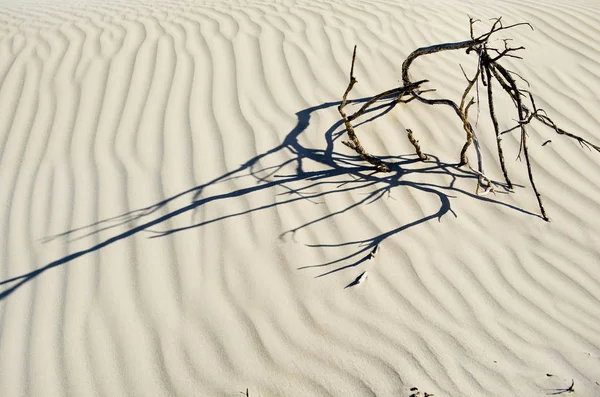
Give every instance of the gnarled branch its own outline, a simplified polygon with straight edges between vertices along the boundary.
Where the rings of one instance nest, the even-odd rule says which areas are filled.
[[[415,99],[430,105],[445,105],[451,107],[460,120],[466,135],[465,143],[460,152],[459,166],[468,165],[467,153],[472,144],[475,148],[478,166],[473,172],[478,176],[477,192],[483,187],[485,193],[493,190],[492,182],[483,171],[483,160],[476,131],[469,119],[469,110],[476,103],[473,97],[469,98],[471,91],[479,80],[487,92],[487,100],[491,122],[495,133],[498,159],[507,188],[511,190],[513,185],[509,177],[502,146],[502,135],[516,130],[520,130],[520,145],[518,159],[524,156],[529,180],[536,197],[542,218],[549,222],[540,194],[534,181],[532,166],[527,140],[527,125],[535,119],[559,134],[577,141],[581,146],[600,152],[600,146],[558,127],[543,109],[537,109],[533,96],[529,90],[522,89],[513,75],[529,85],[523,77],[499,63],[505,58],[522,59],[514,53],[526,49],[522,46],[511,47],[507,38],[502,39],[503,46],[497,49],[489,40],[499,32],[523,26],[533,27],[527,22],[504,26],[501,17],[494,19],[489,30],[478,36],[474,32],[474,24],[480,21],[469,18],[470,40],[448,43],[443,43],[416,49],[403,61],[401,69],[403,86],[385,91],[371,98],[354,114],[347,116],[344,111],[349,93],[357,82],[354,76],[354,68],[356,56],[356,47],[354,47],[349,83],[338,109],[346,127],[350,141],[344,143],[358,153],[362,158],[375,166],[377,170],[387,172],[391,169],[384,162],[366,152],[360,143],[351,122],[365,113],[369,107],[382,98],[394,96],[397,102],[406,104]],[[466,50],[466,55],[475,54],[477,58],[477,70],[473,78],[468,78],[463,70],[467,83],[459,104],[448,98],[428,98],[423,95],[433,89],[421,90],[420,86],[428,80],[411,82],[409,70],[414,61],[421,56],[456,50]],[[500,131],[500,124],[495,111],[495,82],[509,96],[516,110],[518,121],[515,127]],[[407,129],[409,139],[421,160],[426,158],[412,134],[411,130]],[[479,99],[479,85],[475,91]]]

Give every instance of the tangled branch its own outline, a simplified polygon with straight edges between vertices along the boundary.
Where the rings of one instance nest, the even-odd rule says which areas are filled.
[[[495,36],[498,32],[524,26],[534,29],[529,23],[518,23],[505,26],[501,17],[493,20],[491,28],[479,36],[474,35],[474,26],[479,20],[469,19],[470,40],[451,43],[444,43],[416,49],[405,60],[402,65],[402,80],[403,86],[388,90],[374,96],[355,113],[349,116],[344,112],[348,95],[357,82],[354,73],[356,57],[356,45],[353,52],[349,83],[338,108],[350,140],[343,143],[358,153],[362,159],[373,165],[378,172],[390,172],[390,167],[378,158],[368,153],[361,144],[351,122],[365,113],[369,107],[381,99],[391,97],[399,103],[410,103],[413,99],[429,105],[445,105],[451,107],[460,120],[466,136],[459,158],[459,166],[468,165],[468,149],[474,145],[477,159],[477,170],[473,170],[478,177],[477,193],[481,189],[486,193],[493,190],[492,182],[484,173],[482,155],[476,130],[469,120],[469,110],[476,102],[471,92],[476,83],[480,82],[486,91],[489,115],[496,138],[497,156],[507,189],[513,188],[506,165],[502,143],[503,135],[515,131],[519,131],[520,145],[518,159],[524,156],[529,182],[536,196],[542,219],[549,221],[538,189],[535,183],[527,140],[528,136],[527,126],[535,120],[548,127],[559,135],[565,136],[576,141],[583,147],[600,152],[600,147],[579,136],[566,131],[556,125],[543,109],[538,109],[530,91],[521,87],[514,76],[529,85],[527,81],[519,75],[501,64],[504,58],[522,59],[516,53],[525,49],[521,46],[511,48],[509,39],[502,39],[503,46],[498,48],[490,44],[490,39]],[[421,90],[421,86],[429,80],[411,81],[409,72],[411,64],[419,57],[443,52],[465,50],[467,55],[472,54],[476,55],[477,69],[475,75],[470,79],[463,70],[467,83],[459,104],[448,98],[428,98],[422,95],[431,90]],[[517,125],[505,131],[500,130],[498,118],[495,112],[496,92],[493,86],[499,86],[512,102],[516,111]],[[421,151],[419,144],[414,138],[411,130],[407,130],[409,139],[420,159],[424,161],[428,158]]]

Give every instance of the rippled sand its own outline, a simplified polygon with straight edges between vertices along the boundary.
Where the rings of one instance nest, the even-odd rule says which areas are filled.
[[[355,74],[359,82],[349,96],[359,100],[401,84],[401,63],[416,47],[469,39],[468,15],[482,20],[477,29],[485,30],[490,18],[502,16],[506,24],[528,21],[536,30],[520,27],[504,33],[527,50],[507,64],[530,83],[537,102],[562,128],[600,144],[600,5],[594,1],[523,0],[519,1],[221,1],[93,2],[43,1],[18,4],[2,0],[0,14],[0,396],[145,396],[240,396],[338,396],[410,396],[418,391],[443,396],[542,396],[567,389],[573,380],[577,396],[600,395],[600,154],[540,126],[530,128],[529,144],[535,178],[552,222],[541,220],[524,162],[518,162],[519,136],[507,134],[503,144],[516,191],[476,196],[476,177],[468,168],[456,166],[465,135],[452,110],[415,103],[381,107],[356,129],[367,150],[394,164],[390,174],[376,174],[346,146],[337,107],[347,85],[353,45],[358,46]],[[474,59],[461,52],[417,59],[411,69],[413,80],[429,79],[430,96],[460,99],[465,83],[459,64],[471,73]],[[477,124],[489,177],[501,182],[495,139],[482,99]],[[431,160],[418,162],[404,130],[411,128]],[[503,130],[512,126],[518,117],[506,101],[497,110]],[[378,244],[380,252],[371,260],[369,254]],[[358,110],[359,101],[349,104],[348,111]]]

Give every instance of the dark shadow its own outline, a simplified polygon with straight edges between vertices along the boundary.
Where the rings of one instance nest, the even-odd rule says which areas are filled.
[[[346,289],[355,286],[362,282],[364,276],[366,279],[366,271],[363,271],[360,275],[356,277],[353,281],[343,288]]]
[[[574,386],[574,381],[573,379],[571,385],[567,388],[553,389],[553,392],[547,394],[552,395],[557,395],[567,393],[571,393],[575,391]]]
[[[129,227],[128,229],[89,247],[60,258],[34,271],[1,281],[0,286],[7,288],[0,293],[0,300],[5,299],[23,285],[47,271],[143,231],[152,233],[151,238],[158,238],[189,229],[200,227],[229,218],[241,216],[260,211],[266,211],[302,200],[314,200],[334,194],[359,190],[365,194],[362,199],[343,209],[312,220],[285,232],[281,237],[343,214],[359,206],[370,204],[389,194],[393,188],[402,187],[414,189],[437,197],[440,203],[437,211],[414,221],[364,240],[349,241],[339,244],[318,244],[311,247],[348,247],[349,254],[329,262],[305,266],[298,269],[319,268],[323,269],[319,277],[360,265],[369,257],[371,251],[386,239],[409,228],[434,219],[440,219],[451,210],[449,192],[460,193],[475,199],[493,203],[533,216],[538,215],[488,197],[482,197],[455,187],[455,181],[459,179],[471,179],[477,182],[477,175],[454,164],[445,163],[429,153],[429,160],[422,162],[414,155],[394,157],[380,157],[392,168],[390,173],[379,173],[354,154],[350,155],[334,151],[334,142],[346,134],[341,120],[333,124],[324,134],[326,145],[325,150],[303,146],[299,141],[299,137],[307,128],[314,113],[321,111],[337,111],[338,102],[329,102],[297,112],[297,123],[279,145],[250,159],[237,168],[201,185],[188,189],[148,207],[139,209],[50,237],[46,241],[62,238],[71,241],[104,232],[117,227]],[[212,202],[235,199],[259,191],[277,187],[285,190],[282,200],[182,227],[162,231],[150,230],[173,218]],[[237,178],[251,178],[256,182],[251,186],[220,194],[204,195],[206,188]],[[403,177],[411,173],[426,174],[443,174],[451,177],[451,182],[447,185],[406,181]],[[375,119],[389,112],[397,103],[395,99],[386,98],[366,113],[364,123]],[[273,166],[262,166],[261,162],[267,162],[275,153],[286,153],[288,159]],[[190,203],[165,214],[167,204],[187,196]],[[348,103],[364,103],[371,98],[362,98]]]

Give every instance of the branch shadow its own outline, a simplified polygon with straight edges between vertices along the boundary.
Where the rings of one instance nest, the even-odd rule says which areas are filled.
[[[303,146],[298,139],[309,126],[313,115],[317,112],[333,110],[341,103],[337,101],[324,103],[296,112],[297,123],[280,144],[248,160],[237,168],[207,182],[176,194],[152,205],[99,221],[89,225],[46,238],[43,242],[61,239],[72,241],[123,227],[127,229],[86,248],[67,255],[30,272],[0,281],[5,288],[0,294],[0,300],[5,299],[25,284],[52,269],[66,264],[143,231],[152,233],[151,238],[158,238],[232,218],[291,204],[300,200],[314,201],[330,195],[360,190],[366,194],[361,199],[342,209],[311,220],[283,233],[281,238],[348,212],[362,205],[368,205],[390,194],[391,190],[398,187],[410,188],[435,196],[440,201],[438,210],[419,219],[366,239],[345,242],[340,244],[316,244],[307,246],[318,248],[359,246],[345,256],[323,263],[305,266],[297,269],[324,269],[317,277],[321,277],[357,266],[369,259],[371,251],[377,247],[385,240],[403,231],[434,219],[440,219],[449,212],[453,213],[451,208],[449,192],[460,193],[469,197],[507,207],[525,214],[540,217],[533,213],[488,197],[479,196],[454,186],[458,179],[472,179],[476,182],[478,177],[474,172],[458,168],[457,164],[445,163],[429,153],[429,160],[422,162],[414,155],[379,157],[390,166],[391,173],[379,173],[355,155],[348,155],[334,151],[334,143],[346,133],[341,120],[331,125],[325,133],[326,147],[322,149]],[[150,229],[171,219],[199,208],[212,202],[235,199],[255,192],[274,188],[284,189],[283,200],[206,220],[183,227],[157,231]],[[210,187],[237,178],[252,178],[254,185],[219,194],[205,195],[205,191]],[[399,103],[393,98],[382,98],[378,104],[367,111],[368,117],[356,126],[372,121],[391,111]],[[442,174],[452,177],[448,185],[407,181],[402,178],[412,173],[425,174]],[[288,159],[271,166],[262,166],[261,162],[284,152]],[[167,204],[189,196],[189,203],[167,212]],[[347,103],[365,103],[371,97],[352,100]],[[295,183],[303,186],[294,187]]]

